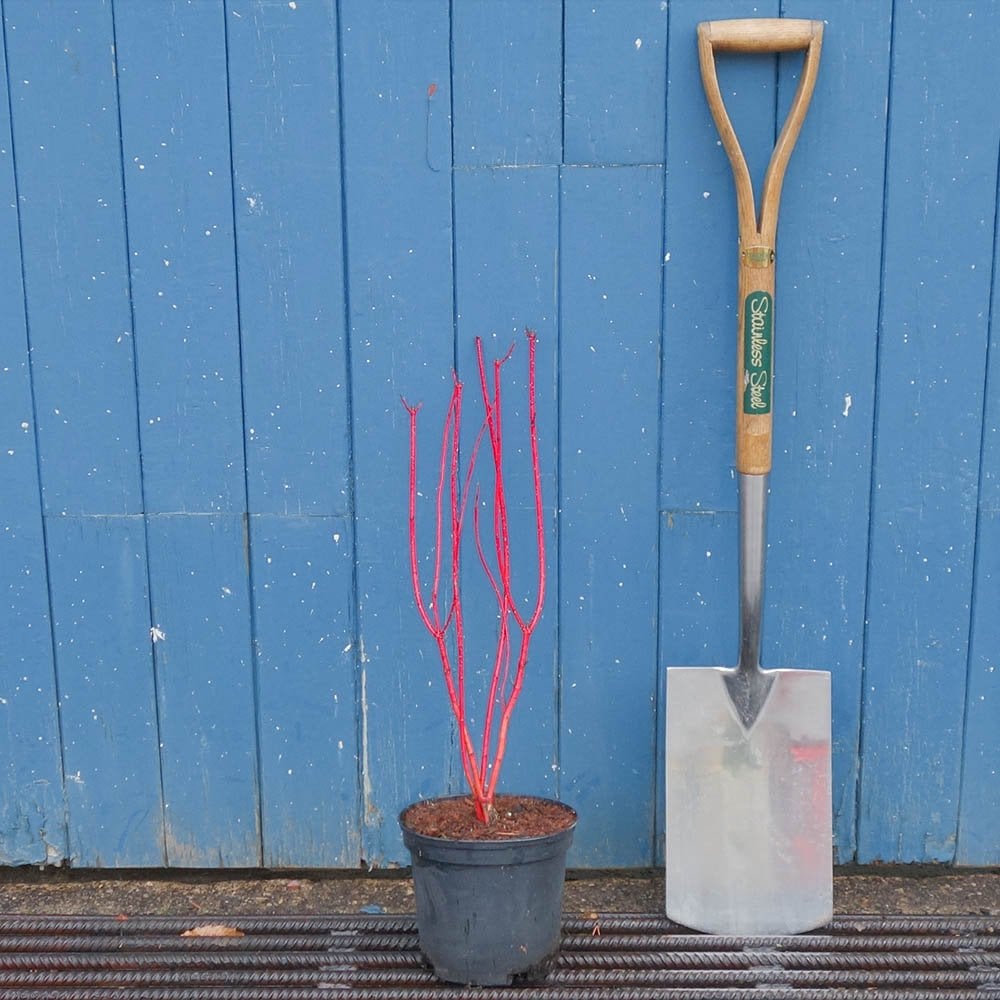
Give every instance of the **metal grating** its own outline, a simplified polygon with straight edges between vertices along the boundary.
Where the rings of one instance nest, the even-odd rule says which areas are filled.
[[[420,955],[412,916],[363,917],[214,917],[210,918],[0,917],[0,1000],[300,1000],[332,997],[368,1000],[434,1000],[440,998],[551,1000],[934,1000],[1000,1000],[1000,918],[950,917],[839,917],[821,931],[801,936],[727,937],[693,934],[659,916],[608,916],[565,919],[562,952],[543,982],[500,988],[463,988],[438,983]],[[189,937],[184,930],[220,924],[242,936]]]

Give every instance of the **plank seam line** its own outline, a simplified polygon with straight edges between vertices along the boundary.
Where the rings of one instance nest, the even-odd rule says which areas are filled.
[[[350,270],[350,234],[348,222],[347,173],[345,121],[346,101],[344,64],[343,13],[342,0],[335,0],[336,73],[338,108],[337,122],[340,187],[340,206],[342,241],[342,276],[344,327],[345,415],[347,423],[347,493],[349,509],[344,516],[350,526],[352,554],[351,573],[350,632],[352,647],[355,718],[354,733],[356,772],[353,825],[358,861],[365,855],[364,834],[366,827],[363,814],[365,790],[368,786],[362,726],[359,711],[362,701],[362,650],[359,566],[357,547],[358,530],[356,454],[358,428],[354,417],[355,413]]]
[[[662,508],[658,511],[661,517],[666,516],[667,518],[680,517],[710,517],[735,516],[738,512],[733,508],[720,508],[716,509],[698,508]]]
[[[559,165],[563,166],[566,162],[566,96],[567,64],[566,51],[567,29],[567,7],[566,0],[562,0],[561,7],[560,36],[560,81],[559,85],[560,119],[560,146]]]
[[[652,769],[653,785],[651,792],[651,862],[658,865],[665,850],[665,815],[659,807],[661,789],[665,789],[666,776],[665,757],[665,665],[662,604],[663,600],[663,531],[658,524],[655,538],[656,564],[655,612],[656,688],[653,704],[654,733],[652,747],[654,756]],[[666,351],[667,271],[665,264],[667,240],[667,206],[668,188],[666,167],[669,147],[669,127],[666,117],[671,18],[668,8],[663,31],[664,58],[662,84],[663,101],[660,110],[664,123],[660,188],[661,202],[659,259],[659,362],[657,376],[657,428],[656,495],[658,499],[664,496],[665,482],[664,442],[666,434],[664,424]],[[657,521],[664,515],[657,502]]]
[[[836,860],[842,864],[849,860],[859,862],[865,764],[864,749],[867,734],[865,705],[868,686],[868,643],[870,631],[872,559],[874,512],[878,475],[878,441],[877,432],[881,405],[880,378],[882,333],[885,321],[885,294],[887,213],[889,181],[889,165],[891,146],[893,84],[896,54],[896,0],[890,0],[890,13],[885,140],[883,157],[882,211],[880,239],[879,288],[877,312],[871,440],[870,454],[871,458],[868,505],[867,548],[860,676],[860,706],[855,754],[858,762],[854,780],[854,823],[853,850],[850,858],[842,857],[838,849]]]
[[[265,511],[227,510],[193,511],[146,511],[126,514],[113,512],[50,512],[41,514],[45,522],[52,522],[76,520],[115,521],[123,522],[144,520],[151,521],[162,518],[212,518],[223,519],[227,518],[248,519],[272,519],[290,521],[299,521],[339,519],[351,518],[351,510],[343,509],[324,513],[301,512],[291,513],[281,513]]]
[[[967,629],[968,640],[965,676],[965,700],[962,724],[961,753],[959,763],[955,849],[956,856],[962,845],[964,793],[968,746],[969,722],[976,625],[979,608],[979,590],[981,563],[980,539],[982,522],[994,511],[987,511],[981,501],[984,474],[986,470],[984,457],[987,450],[987,417],[989,406],[990,372],[993,352],[992,337],[996,312],[998,271],[996,251],[1000,237],[1000,148],[998,148],[994,190],[995,194],[992,244],[994,249],[991,271],[989,299],[986,327],[987,337],[984,370],[984,383],[980,421],[980,437],[977,504],[975,514],[973,565]]]
[[[111,0],[110,15],[113,49],[114,85],[119,153],[120,183],[123,214],[123,237],[125,248],[129,319],[132,333],[130,344],[135,395],[135,419],[140,503],[143,510],[147,507],[142,442],[142,425],[140,405],[139,369],[133,280],[133,257],[129,222],[125,159],[125,145],[122,115],[121,87],[116,0]],[[150,642],[149,660],[152,677],[156,741],[157,773],[159,784],[159,847],[163,864],[168,865],[166,798],[163,753],[163,731],[161,715],[160,655],[155,642]],[[130,515],[142,519],[141,531],[144,556],[146,612],[151,631],[156,627],[150,554],[148,523],[144,515],[140,512]]]
[[[264,812],[262,778],[263,772],[259,646],[257,639],[257,620],[252,551],[253,543],[248,511],[250,494],[247,440],[247,417],[243,327],[243,306],[240,277],[240,237],[239,214],[237,210],[236,159],[234,151],[231,63],[228,9],[222,4],[222,37],[225,61],[225,89],[233,247],[233,266],[236,330],[240,384],[239,390],[241,425],[240,441],[243,460],[243,502],[244,512],[240,512],[243,534],[243,548],[247,581],[252,701],[254,714],[254,769],[253,781],[255,815],[257,827],[256,845],[258,864],[263,865],[264,853]]]

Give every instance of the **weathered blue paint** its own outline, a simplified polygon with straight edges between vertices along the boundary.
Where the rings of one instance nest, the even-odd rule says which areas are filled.
[[[40,864],[67,854],[59,738],[44,541],[39,495],[35,425],[27,347],[18,216],[7,95],[6,62],[0,52],[0,246],[0,368],[0,632],[6,652],[0,670],[0,758],[3,762],[0,784],[0,864]]]
[[[69,834],[67,860],[78,867],[145,867],[165,864],[156,699],[143,519],[135,516],[68,516],[48,519],[47,534],[55,658],[58,671],[63,765]]]
[[[350,509],[347,353],[345,302],[340,126],[341,118],[337,64],[330,56],[338,48],[335,4],[328,3],[297,4],[229,3],[226,13],[243,376],[244,427],[246,438],[248,507],[254,513],[343,514]]]
[[[1000,353],[993,338],[998,327],[998,273],[994,263],[989,322],[992,341],[989,348],[982,439],[976,545],[962,767],[956,862],[960,864],[1000,865],[1000,843],[995,832],[1000,828],[1000,795],[994,794],[1000,778],[1000,741],[996,738],[1000,724],[1000,620],[995,611],[1000,605],[1000,391]],[[994,261],[1000,251],[1000,230],[994,234]]]
[[[513,0],[500,4],[487,0],[469,0],[453,5],[452,20],[453,71],[454,159],[456,166],[521,166],[531,164],[559,164],[562,150],[562,4],[557,0]]]
[[[977,544],[976,589],[970,651],[959,818],[955,861],[960,864],[1000,865],[1000,846],[997,842],[996,832],[1000,821],[1000,797],[994,794],[1000,772],[1000,746],[997,739],[997,706],[1000,695],[998,652],[1000,648],[1000,626],[995,611],[1000,594],[1000,514],[995,508],[980,510]]]
[[[562,197],[561,321],[564,332],[560,378],[560,627],[561,700],[560,761],[562,795],[587,815],[573,843],[576,863],[642,865],[652,854],[654,825],[652,797],[656,733],[656,673],[641,666],[657,662],[657,498],[660,337],[663,176],[661,168],[565,168]]]
[[[145,508],[147,512],[243,511],[245,491],[234,242],[224,23],[221,5],[201,3],[179,6],[168,20],[154,4],[120,4],[114,11],[133,312]]]
[[[226,10],[246,444],[254,639],[257,670],[262,856],[265,865],[355,866],[360,856],[360,800],[355,676],[354,551],[350,504],[347,354],[338,64],[329,57],[339,49],[336,4],[297,5],[232,3]]]
[[[659,0],[567,0],[564,16],[565,55],[564,60],[564,161],[568,164],[634,165],[663,163],[666,53],[668,6]]]
[[[581,810],[574,865],[649,865],[662,854],[662,670],[668,663],[732,663],[736,642],[736,498],[733,445],[736,229],[731,174],[704,100],[694,44],[699,19],[744,16],[828,17],[817,92],[786,177],[778,240],[775,446],[765,660],[833,672],[835,837],[839,859],[998,864],[1000,509],[996,324],[998,125],[991,99],[1000,14],[989,0],[839,0],[823,9],[810,0],[196,0],[183,4],[2,0],[0,218],[0,863],[91,866],[346,865],[404,862],[394,813],[409,799],[462,788],[437,658],[411,603],[406,526],[407,420],[398,396],[420,403],[420,570],[429,581],[435,465],[453,365],[467,384],[466,453],[476,424],[475,334],[493,357],[517,343],[507,370],[508,456],[525,458],[523,326],[539,331],[539,411],[549,587],[501,787],[563,796]],[[800,57],[718,57],[723,90],[758,184],[797,76]],[[531,599],[531,499],[524,467],[510,473],[517,589]],[[490,625],[491,605],[470,597],[469,629]]]
[[[155,515],[148,520],[152,623],[157,631],[154,637],[167,864],[202,867],[259,865],[260,861],[259,810],[255,689],[251,651],[246,525],[243,515]]]
[[[862,861],[898,858],[950,861],[955,855],[962,753],[986,356],[1000,128],[989,88],[962,88],[961,113],[953,113],[964,67],[986,61],[999,40],[1000,20],[971,18],[965,4],[896,4],[893,37],[893,91],[889,110],[888,167],[870,555],[870,587],[866,643],[858,856]]]
[[[22,259],[40,453],[39,460],[45,513],[134,514],[142,510],[123,192],[110,1],[105,0],[71,9],[56,1],[11,0],[3,6],[11,102],[14,152],[22,242]]]
[[[296,517],[257,514],[250,519],[256,657],[258,674],[261,808],[265,866],[356,866],[360,853],[360,792],[358,783],[353,594],[353,542],[350,520],[340,517]]]

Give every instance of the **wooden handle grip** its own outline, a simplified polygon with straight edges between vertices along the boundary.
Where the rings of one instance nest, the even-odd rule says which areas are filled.
[[[736,465],[741,474],[764,475],[771,469],[774,312],[774,256],[780,194],[786,168],[814,90],[823,35],[823,22],[791,19],[749,19],[703,22],[698,25],[699,61],[709,107],[732,167],[736,191],[740,245],[738,318]],[[759,215],[748,166],[724,104],[715,66],[715,51],[743,53],[779,52],[805,49],[803,66],[795,96],[773,150],[763,184]]]
[[[770,471],[772,461],[774,313],[775,274],[772,254],[770,263],[765,265],[761,259],[753,260],[753,251],[764,248],[745,248],[741,248],[741,258],[738,273],[738,321],[736,435],[736,468],[741,474],[764,475]]]
[[[699,36],[703,37],[713,50],[744,53],[789,51],[807,49],[815,40],[822,37],[823,23],[819,21],[798,19],[770,18],[726,20],[703,22],[698,25]]]

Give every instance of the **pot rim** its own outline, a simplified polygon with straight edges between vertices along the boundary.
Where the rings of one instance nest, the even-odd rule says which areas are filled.
[[[416,830],[404,821],[405,814],[413,807],[421,803],[466,799],[471,798],[468,793],[462,794],[434,796],[424,799],[418,799],[406,805],[397,816],[401,829],[407,834],[430,842],[475,847],[485,850],[508,847],[514,844],[531,844],[559,838],[574,831],[578,822],[578,813],[573,807],[558,799],[542,795],[510,793],[501,793],[498,797],[510,796],[557,804],[572,815],[572,821],[565,827],[551,833],[523,837],[511,836],[498,839],[462,839],[429,835]]]

